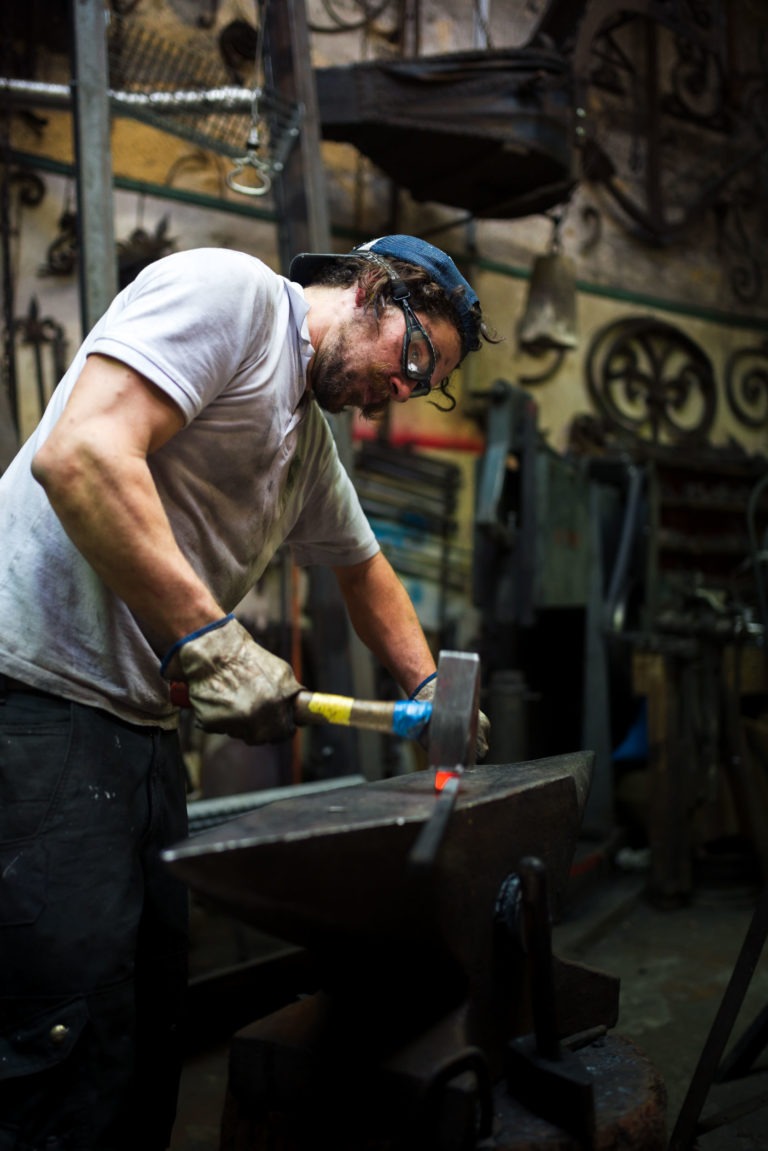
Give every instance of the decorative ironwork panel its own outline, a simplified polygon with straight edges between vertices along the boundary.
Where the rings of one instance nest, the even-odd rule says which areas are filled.
[[[751,6],[748,21],[724,0],[591,0],[578,29],[573,58],[575,115],[574,136],[585,181],[604,186],[631,232],[653,244],[685,241],[697,227],[695,243],[719,243],[718,260],[736,299],[747,306],[764,299],[766,251],[761,206],[765,203],[768,94],[761,23],[765,21],[765,0]]]
[[[670,444],[705,444],[716,415],[717,391],[713,369],[709,358],[697,344],[674,326],[654,318],[632,318],[612,323],[599,332],[589,350],[586,368],[589,393],[597,410],[613,429],[628,432],[637,438]]]

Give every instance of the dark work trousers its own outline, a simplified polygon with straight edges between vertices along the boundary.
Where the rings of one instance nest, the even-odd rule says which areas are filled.
[[[186,837],[186,803],[183,765],[176,733],[124,723],[97,709],[80,706],[52,696],[3,688],[0,676],[0,1151],[161,1151],[168,1146],[175,1112],[181,1061],[183,1000],[186,987],[187,892],[159,857],[159,849]]]

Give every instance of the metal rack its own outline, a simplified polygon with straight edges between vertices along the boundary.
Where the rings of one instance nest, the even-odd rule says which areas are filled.
[[[448,600],[451,593],[466,594],[469,583],[469,556],[463,556],[456,542],[456,509],[461,476],[460,469],[455,465],[380,443],[363,443],[355,460],[354,481],[364,509],[389,560],[401,576],[437,588],[435,616],[436,629],[444,641],[448,625]]]
[[[242,155],[253,125],[253,112],[242,110],[241,89],[230,88],[231,81],[220,55],[204,52],[192,42],[175,43],[140,25],[118,20],[111,27],[107,40],[110,88],[120,90],[122,104],[133,118],[205,148],[235,158]],[[263,131],[262,150],[272,166],[280,170],[295,139],[302,117],[302,106],[286,99],[267,85],[253,88]],[[130,100],[130,94],[149,96],[148,100]],[[232,92],[232,107],[227,106],[227,90]],[[219,93],[220,100],[212,100],[213,93]]]

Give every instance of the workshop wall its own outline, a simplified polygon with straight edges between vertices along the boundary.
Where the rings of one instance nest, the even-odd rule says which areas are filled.
[[[732,356],[763,343],[768,326],[765,172],[744,159],[753,143],[742,124],[717,119],[719,92],[712,76],[701,73],[696,107],[650,157],[646,138],[635,130],[645,111],[630,102],[638,83],[624,83],[625,103],[615,74],[596,82],[597,63],[609,68],[596,35],[594,44],[575,43],[575,97],[592,151],[574,160],[575,189],[566,203],[516,218],[470,218],[456,206],[415,199],[349,143],[325,141],[322,147],[332,230],[337,248],[392,228],[428,236],[451,252],[478,289],[488,321],[502,339],[469,361],[454,383],[459,406],[446,415],[424,401],[393,412],[384,430],[355,424],[358,442],[374,436],[455,461],[464,476],[459,512],[459,545],[470,548],[475,464],[485,444],[488,393],[498,378],[527,389],[538,408],[539,433],[555,453],[567,452],[576,420],[595,409],[586,381],[587,358],[597,333],[620,318],[651,317],[673,324],[702,349],[713,365],[718,398],[710,442],[739,444],[747,454],[766,452],[765,377],[762,366],[752,378],[751,404],[758,414],[751,426],[738,419],[726,399],[726,367]],[[278,266],[273,197],[251,201],[226,186],[231,158],[120,115],[111,124],[117,240],[130,247],[139,231],[143,242],[165,251],[208,244],[242,248]],[[313,65],[321,67],[420,55],[525,49],[548,6],[501,0],[480,6],[459,0],[377,5],[374,20],[361,18],[372,6],[311,0],[307,5]],[[59,223],[74,204],[72,125],[67,111],[49,109],[11,116],[11,147],[16,169],[33,170],[43,185],[39,203],[25,204],[20,183],[12,182],[11,238],[15,317],[23,322],[35,300],[39,315],[59,325],[70,351],[80,339],[76,258],[67,272],[50,268],[50,250],[66,250]],[[218,59],[217,36],[239,19],[253,23],[254,5],[244,0],[143,0],[122,7],[124,23],[148,33],[170,57]],[[521,348],[518,337],[535,259],[551,251],[555,230],[562,256],[571,262],[576,281],[575,343],[548,377],[543,370],[553,357]],[[761,59],[768,35],[768,13],[748,0],[728,4],[728,57],[744,117],[759,137],[764,125]],[[22,322],[16,336],[22,438],[34,424],[40,401],[34,346],[26,342]],[[68,82],[70,68],[59,41],[40,32],[34,77],[44,82]],[[629,27],[622,46],[636,79],[643,74],[642,31]],[[676,75],[673,34],[657,28],[664,84]],[[718,183],[728,165],[746,174],[738,188]],[[617,189],[641,209],[637,219],[624,213]],[[696,197],[706,182],[718,192],[699,205]],[[642,183],[656,163],[660,177],[652,189]],[[615,169],[613,185],[604,175],[607,163]],[[573,6],[574,29],[582,6]]]

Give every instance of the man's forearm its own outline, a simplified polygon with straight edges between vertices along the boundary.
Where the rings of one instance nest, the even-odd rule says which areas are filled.
[[[220,606],[180,552],[148,466],[147,455],[178,431],[184,421],[174,405],[139,376],[114,361],[91,356],[59,420],[34,457],[32,471],[45,490],[52,507],[69,537],[107,586],[128,604],[158,650],[223,614]]]
[[[416,612],[405,588],[381,552],[365,563],[335,570],[351,621],[360,638],[408,695],[435,669],[435,661]]]
[[[224,613],[180,552],[146,465],[139,461],[114,463],[106,472],[89,460],[82,473],[64,479],[55,468],[36,467],[35,471],[66,533],[106,585],[125,602],[142,624],[150,638],[160,649]]]

